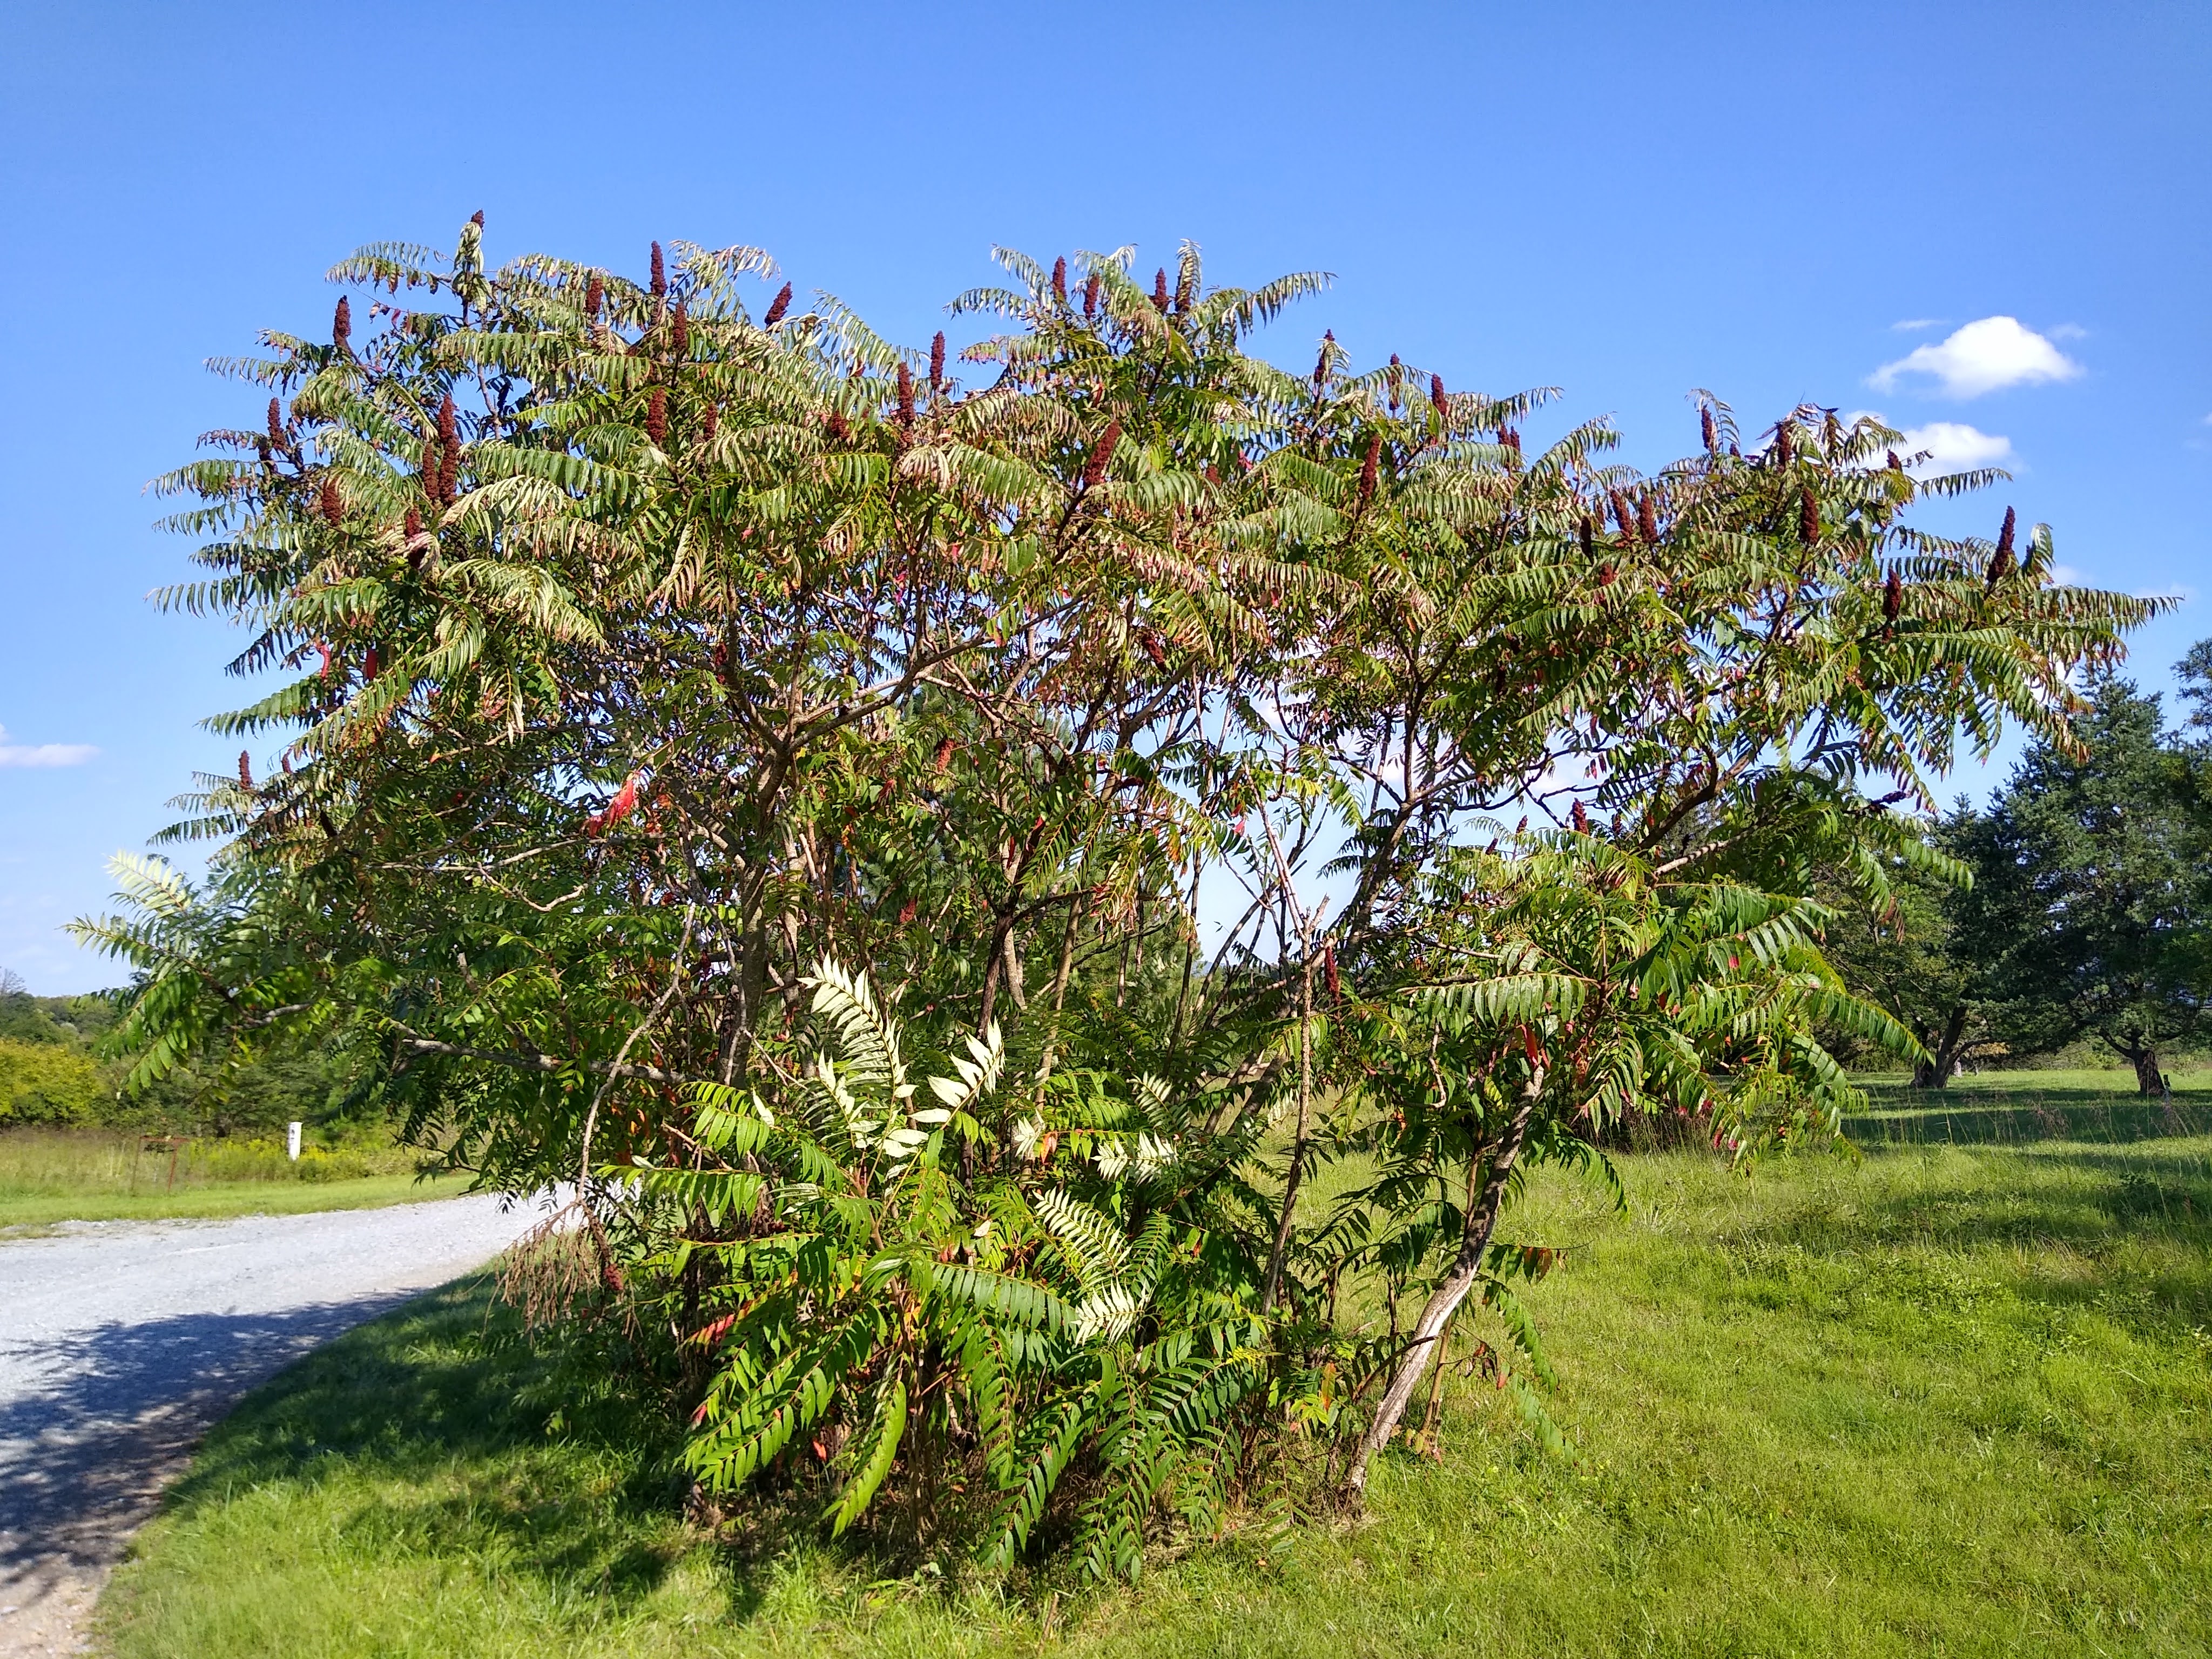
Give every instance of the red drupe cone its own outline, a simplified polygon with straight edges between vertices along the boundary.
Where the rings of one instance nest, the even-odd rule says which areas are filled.
[[[1107,470],[1121,434],[1121,423],[1118,419],[1110,422],[1087,459],[1081,476],[1083,486],[1086,490],[1097,487],[1103,482]]]

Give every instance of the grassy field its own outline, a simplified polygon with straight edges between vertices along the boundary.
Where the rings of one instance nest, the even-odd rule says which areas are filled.
[[[422,1200],[460,1190],[459,1181],[417,1182],[415,1152],[386,1146],[362,1148],[307,1148],[295,1164],[280,1143],[199,1140],[173,1146],[150,1146],[140,1137],[108,1132],[21,1128],[0,1133],[0,1233],[40,1229],[62,1221],[216,1217],[366,1207]]]
[[[739,1548],[685,1529],[665,1443],[579,1418],[551,1434],[542,1370],[477,1286],[459,1286],[334,1344],[257,1396],[217,1432],[104,1602],[105,1637],[118,1656],[671,1656],[774,1655],[1396,1656],[2199,1654],[2212,1650],[2212,1136],[2166,1133],[2056,1083],[2033,1105],[1985,1080],[1936,1109],[1884,1095],[1883,1109],[1911,1114],[1856,1155],[1775,1160],[1746,1178],[1689,1153],[1627,1159],[1633,1214],[1617,1219],[1589,1190],[1544,1182],[1510,1218],[1515,1237],[1568,1246],[1565,1264],[1534,1294],[1563,1380],[1553,1406],[1577,1450],[1549,1456],[1493,1391],[1453,1379],[1438,1463],[1396,1455],[1382,1468],[1365,1526],[1249,1528],[1159,1564],[1134,1590],[1018,1595],[983,1579],[890,1581],[863,1556],[767,1536]]]
[[[1871,1110],[1853,1119],[1847,1132],[1862,1146],[1888,1142],[2005,1145],[2063,1139],[2124,1141],[2212,1129],[2212,1071],[2169,1069],[2172,1101],[2144,1100],[2137,1095],[2132,1072],[2106,1069],[1993,1071],[1960,1078],[1942,1091],[1913,1091],[1901,1076],[1869,1080]]]

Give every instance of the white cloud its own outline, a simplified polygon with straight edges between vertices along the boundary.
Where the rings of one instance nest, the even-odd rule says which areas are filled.
[[[2008,386],[2070,380],[2082,373],[2081,366],[2063,355],[2051,341],[2008,316],[1993,316],[1964,325],[1939,343],[1920,345],[1905,357],[1879,368],[1869,380],[1876,389],[1890,390],[1902,375],[1926,375],[1935,380],[1946,394],[1968,398]]]
[[[1935,421],[1925,425],[1903,429],[1904,450],[1907,455],[1926,451],[1929,459],[1917,465],[1923,469],[1941,473],[2006,465],[2018,459],[2007,436],[1985,433],[1967,423]]]
[[[96,747],[88,744],[52,744],[29,745],[8,743],[6,729],[0,726],[0,767],[52,768],[82,765],[98,753]]]
[[[2089,337],[2089,331],[2081,325],[2069,323],[2057,325],[2047,331],[2051,338],[2061,340],[2076,340]]]
[[[1907,332],[1917,331],[1941,325],[1945,319],[1928,318],[1899,320],[1891,325],[1893,331]]]

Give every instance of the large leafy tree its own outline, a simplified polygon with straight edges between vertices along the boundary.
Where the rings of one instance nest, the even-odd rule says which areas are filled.
[[[1910,1048],[1911,1037],[1842,993],[1816,947],[1815,872],[1841,868],[1850,902],[1883,902],[1935,775],[2012,720],[2063,744],[2078,668],[2110,660],[2143,602],[2053,585],[2049,532],[1949,541],[1906,525],[1911,502],[1996,475],[1917,481],[1890,430],[1801,407],[1744,447],[1727,406],[1702,398],[1700,450],[1652,477],[1608,463],[1602,424],[1528,452],[1519,428],[1548,394],[1478,395],[1397,361],[1361,373],[1327,337],[1309,374],[1254,356],[1249,337],[1322,279],[1209,289],[1194,248],[1145,284],[1125,250],[1044,265],[1004,255],[1010,282],[955,302],[989,331],[960,354],[894,349],[827,295],[801,311],[756,250],[653,249],[646,281],[540,257],[489,270],[473,223],[453,256],[379,246],[352,258],[329,343],[281,336],[234,371],[271,392],[265,422],[171,477],[209,576],[168,599],[247,625],[239,669],[279,683],[217,727],[280,749],[204,786],[184,833],[221,838],[214,890],[160,922],[87,924],[142,974],[131,1031],[155,1073],[190,1053],[327,1027],[374,1039],[416,1132],[502,1188],[573,1178],[605,1283],[654,1307],[690,1361],[702,1480],[817,1458],[842,1527],[896,1479],[924,1530],[985,1495],[996,1548],[1018,1548],[1072,1466],[1094,1470],[1082,1534],[1098,1571],[1130,1571],[1162,1505],[1201,1510],[1237,1469],[1260,1414],[1344,1431],[1356,1490],[1472,1294],[1501,1318],[1528,1261],[1494,1237],[1504,1200],[1536,1159],[1601,1164],[1595,1142],[1625,1113],[1680,1110],[1737,1146],[1832,1131],[1852,1091],[1811,1034],[1823,1018]],[[1292,1201],[1318,1160],[1361,1146],[1376,1178],[1319,1223]],[[1422,1299],[1406,1329],[1358,1327],[1339,1291],[1370,1273]],[[1199,951],[1200,895],[1243,884],[1249,902],[1212,956]]]
[[[2097,681],[2072,743],[2036,745],[1984,817],[1975,820],[1960,847],[1975,879],[1960,904],[1957,949],[1987,966],[1995,1021],[2017,1048],[2046,1051],[2087,1036],[2131,1066],[2144,1095],[2165,1092],[2161,1053],[2203,1031],[2212,982],[2212,829],[2201,808],[2201,764],[2166,727],[2159,700],[2108,674]]]
[[[1968,1060],[2002,1051],[2005,1045],[1990,1019],[1991,962],[1965,943],[1960,920],[1972,873],[1963,859],[1985,830],[1976,811],[1963,800],[1947,816],[1929,824],[1925,848],[1892,861],[1889,902],[1874,908],[1851,905],[1845,895],[1823,886],[1840,914],[1824,933],[1824,952],[1850,988],[1876,1005],[1911,1031],[1923,1053],[1913,1066],[1914,1087],[1942,1090]]]

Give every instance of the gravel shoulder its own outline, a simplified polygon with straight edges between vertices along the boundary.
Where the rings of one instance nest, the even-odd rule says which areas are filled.
[[[545,1210],[480,1195],[384,1208],[224,1220],[64,1224],[45,1237],[0,1242],[0,1658],[80,1651],[84,1616],[131,1534],[153,1511],[163,1484],[183,1468],[201,1434],[241,1395],[314,1346],[422,1291],[483,1266],[542,1218]]]

